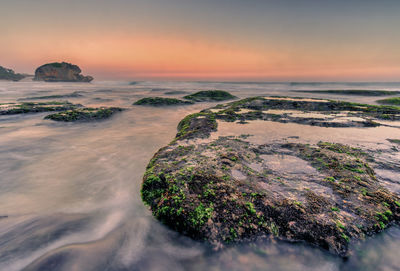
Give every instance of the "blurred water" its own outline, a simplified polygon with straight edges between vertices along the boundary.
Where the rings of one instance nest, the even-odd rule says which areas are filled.
[[[0,270],[214,270],[398,270],[400,259],[396,256],[400,248],[400,230],[394,227],[358,246],[355,254],[346,262],[321,250],[307,245],[272,241],[228,248],[216,253],[205,245],[191,240],[166,228],[154,219],[148,209],[142,204],[139,193],[143,173],[148,162],[157,150],[171,141],[175,135],[178,122],[186,115],[210,107],[213,103],[203,103],[187,106],[167,108],[159,108],[131,106],[137,99],[147,96],[179,97],[183,95],[164,95],[165,92],[178,90],[188,92],[210,89],[224,89],[241,98],[260,95],[279,95],[330,98],[373,104],[378,97],[336,96],[323,94],[297,93],[289,90],[338,89],[371,89],[400,90],[400,83],[349,84],[345,83],[229,83],[197,82],[139,82],[131,86],[126,82],[95,82],[90,84],[70,83],[8,82],[0,81],[0,103],[16,101],[20,98],[66,94],[77,91],[82,97],[67,99],[72,102],[90,106],[117,106],[129,109],[108,120],[91,123],[57,123],[43,119],[46,113],[10,116],[0,116]],[[400,138],[399,133],[393,137]]]

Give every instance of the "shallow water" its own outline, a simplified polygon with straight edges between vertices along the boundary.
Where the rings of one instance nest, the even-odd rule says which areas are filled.
[[[210,89],[224,89],[239,97],[278,95],[341,99],[358,102],[372,103],[380,97],[336,96],[323,94],[297,93],[288,90],[337,89],[360,89],[360,84],[334,84],[246,83],[140,82],[132,86],[125,82],[95,82],[90,84],[68,83],[0,82],[0,103],[14,102],[21,98],[53,95],[68,94],[76,91],[83,96],[67,100],[89,106],[117,106],[129,109],[106,121],[91,123],[57,123],[43,119],[46,113],[9,116],[0,116],[0,270],[232,270],[396,270],[400,264],[398,253],[400,246],[400,230],[396,226],[355,248],[355,255],[344,261],[321,250],[301,243],[295,244],[273,241],[227,248],[219,252],[215,252],[205,245],[191,240],[168,229],[155,220],[140,200],[140,185],[145,168],[154,153],[173,139],[178,122],[187,115],[216,104],[202,103],[188,106],[161,108],[131,106],[134,101],[146,96],[163,96],[165,92],[178,90],[189,92]],[[400,129],[388,127],[369,128],[328,128],[268,122],[268,128],[250,140],[263,140],[267,135],[269,140],[279,141],[292,136],[300,136],[286,140],[323,140],[363,145],[372,148],[388,149],[395,145],[385,141],[387,137],[400,139]],[[377,89],[400,90],[400,84],[361,85],[365,89]],[[236,126],[246,134],[251,132],[252,123]],[[355,139],[351,136],[353,131],[363,131]],[[182,95],[164,95],[167,97],[181,97]],[[221,132],[225,131],[221,122]],[[262,127],[255,124],[254,129]],[[391,189],[398,189],[395,184]]]

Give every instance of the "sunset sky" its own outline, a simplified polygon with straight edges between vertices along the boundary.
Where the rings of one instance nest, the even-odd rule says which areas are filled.
[[[0,0],[0,65],[22,72],[33,73],[35,68],[47,62],[65,61],[80,65],[84,74],[92,75],[98,79],[165,80],[218,80],[295,81],[400,81],[400,1],[396,0],[325,0],[130,0]]]

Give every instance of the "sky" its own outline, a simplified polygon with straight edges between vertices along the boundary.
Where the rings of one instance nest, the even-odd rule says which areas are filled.
[[[49,62],[64,61],[79,65],[85,74],[92,75],[97,79],[162,80],[301,81],[400,81],[400,1],[396,0],[218,0],[16,0],[0,0],[0,65],[22,72],[33,74],[36,67]]]

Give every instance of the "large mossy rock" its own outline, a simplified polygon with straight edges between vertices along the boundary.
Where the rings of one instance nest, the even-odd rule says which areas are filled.
[[[327,113],[346,111],[370,118],[380,118],[383,113],[390,119],[400,118],[400,110],[392,107],[381,107],[323,100],[280,98],[266,98],[256,97],[218,106],[212,109],[188,116],[179,123],[177,136],[169,145],[159,150],[150,162],[145,173],[141,192],[143,201],[148,205],[156,218],[173,229],[197,240],[204,240],[219,248],[230,243],[253,241],[258,238],[275,238],[291,241],[305,241],[342,256],[348,255],[349,244],[383,230],[390,225],[400,221],[400,200],[398,196],[385,188],[380,184],[371,165],[372,157],[362,150],[336,143],[322,142],[314,145],[297,143],[275,143],[259,145],[245,141],[246,135],[241,135],[211,139],[210,134],[218,129],[218,121],[247,121],[255,119],[279,121],[263,111],[273,108],[298,108]],[[275,155],[286,155],[291,162],[286,166],[291,170],[299,167],[297,174],[286,174],[285,169],[272,171],[269,162]]]
[[[94,78],[90,76],[85,76],[81,75],[81,69],[76,65],[64,62],[60,63],[56,62],[57,63],[52,63],[46,64],[41,66],[36,69],[35,74],[34,80],[40,81],[53,82],[91,82]]]

